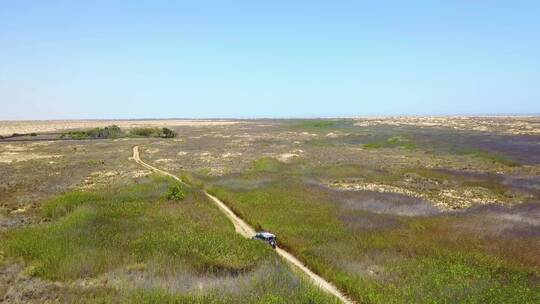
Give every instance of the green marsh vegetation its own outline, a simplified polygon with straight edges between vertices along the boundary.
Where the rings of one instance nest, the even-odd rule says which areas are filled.
[[[180,201],[184,199],[185,197],[185,192],[182,186],[181,186],[177,184],[178,185],[176,185],[169,187],[167,194],[167,199],[170,201]]]
[[[97,299],[105,303],[154,303],[158,302],[175,303],[277,303],[285,301],[293,303],[335,303],[334,299],[326,295],[298,277],[264,244],[243,238],[236,233],[226,217],[197,190],[189,187],[181,187],[180,192],[185,196],[175,204],[168,203],[168,189],[176,189],[176,183],[171,179],[152,176],[135,184],[112,188],[106,191],[77,191],[64,194],[45,203],[40,210],[40,216],[48,220],[46,223],[10,230],[0,235],[2,241],[0,247],[10,261],[21,261],[26,267],[25,273],[36,278],[62,282],[66,285],[59,297],[65,300],[76,299],[80,302],[90,302]],[[120,281],[119,285],[101,287],[92,291],[70,284],[79,280],[96,280],[109,281]]]
[[[134,128],[130,130],[129,135],[135,137],[154,137],[169,138],[173,138],[177,136],[176,132],[172,130],[167,128],[147,127],[140,127],[138,128]]]
[[[291,251],[315,271],[336,284],[353,298],[362,303],[533,303],[540,301],[540,263],[538,239],[531,240],[526,237],[504,237],[486,230],[486,222],[479,216],[452,214],[401,216],[389,213],[376,213],[363,209],[354,208],[354,203],[340,199],[340,193],[313,184],[321,177],[346,178],[357,176],[373,181],[389,181],[398,179],[397,173],[387,174],[383,171],[372,170],[364,174],[361,166],[343,164],[321,168],[295,168],[296,164],[280,165],[266,159],[260,159],[241,177],[247,185],[249,180],[272,179],[254,188],[229,187],[224,183],[215,182],[208,190],[222,199],[240,215],[254,226],[276,233],[282,246]],[[449,177],[446,173],[427,170],[418,170],[419,174],[442,180]]]
[[[101,139],[116,138],[123,137],[124,133],[121,128],[115,125],[111,125],[103,128],[95,128],[90,130],[82,131],[74,131],[63,133],[60,137],[64,139],[79,139],[77,140],[86,139]]]
[[[297,130],[302,130],[308,132],[320,133],[324,132],[328,132],[338,130],[346,130],[354,127],[354,121],[346,119],[307,119],[303,120],[294,120],[290,121],[287,125],[290,129]]]
[[[389,148],[393,148],[402,147],[406,149],[410,149],[411,150],[416,148],[416,145],[405,138],[401,136],[394,136],[387,139],[387,140],[372,142],[367,143],[362,146],[367,149]]]

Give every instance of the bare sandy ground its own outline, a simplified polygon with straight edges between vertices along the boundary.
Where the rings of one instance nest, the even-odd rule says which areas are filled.
[[[236,124],[240,121],[224,120],[188,120],[181,119],[159,120],[152,120],[147,120],[48,120],[8,121],[0,121],[0,135],[10,135],[14,133],[18,133],[22,134],[35,132],[40,133],[53,132],[70,129],[77,129],[102,127],[114,124],[122,128],[147,127],[153,127],[196,126],[219,126]]]
[[[35,159],[54,158],[63,157],[59,154],[52,154],[54,155],[40,153],[36,153],[32,152],[36,146],[40,146],[47,145],[47,142],[42,142],[40,143],[34,143],[27,145],[11,145],[13,144],[0,145],[0,163],[10,163],[18,161],[23,161]]]
[[[356,125],[362,127],[377,125],[404,126],[427,127],[436,127],[449,128],[459,130],[468,130],[484,132],[492,132],[515,135],[540,135],[540,116],[536,115],[531,116],[410,116],[388,117],[376,117],[359,119]]]

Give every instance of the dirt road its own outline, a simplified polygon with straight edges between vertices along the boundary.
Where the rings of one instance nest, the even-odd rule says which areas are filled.
[[[350,304],[355,303],[342,293],[332,284],[313,272],[294,256],[288,252],[278,247],[276,251],[282,258],[302,272],[311,280],[311,282],[323,290],[333,295],[339,299],[344,303]],[[214,196],[206,192],[204,192],[207,197],[218,206],[219,209],[230,219],[234,226],[237,233],[247,238],[250,238],[255,235],[255,230],[235,214],[232,211],[226,204]],[[170,177],[185,185],[187,185],[180,178],[170,173],[157,168],[150,165],[141,160],[138,148],[138,146],[133,146],[133,160],[146,168]]]

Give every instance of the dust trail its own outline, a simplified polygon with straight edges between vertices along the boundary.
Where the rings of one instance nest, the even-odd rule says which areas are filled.
[[[311,281],[315,285],[338,298],[344,303],[349,304],[355,303],[347,297],[332,284],[313,272],[300,261],[290,253],[281,248],[276,248],[276,253],[278,254],[289,263],[305,274]],[[216,204],[221,211],[226,215],[233,224],[237,233],[247,238],[250,238],[255,235],[255,230],[243,220],[239,217],[224,203],[216,197],[204,191],[204,193],[212,202]],[[138,146],[133,146],[133,160],[146,168],[170,177],[187,186],[187,184],[178,177],[170,173],[157,168],[150,165],[141,160],[138,148]]]

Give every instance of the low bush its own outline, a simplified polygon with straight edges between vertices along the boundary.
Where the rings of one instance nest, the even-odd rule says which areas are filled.
[[[140,137],[156,137],[169,138],[173,138],[177,136],[176,132],[172,130],[167,128],[145,127],[141,127],[137,128],[134,128],[130,130],[130,134],[131,136]]]
[[[85,139],[97,139],[118,138],[124,136],[124,134],[120,127],[115,125],[111,125],[103,128],[95,128],[90,130],[82,131],[74,131],[61,134],[60,138],[67,139],[74,139],[78,140]]]
[[[152,128],[148,127],[142,128],[144,127],[140,127],[138,128],[134,128],[130,130],[130,135],[140,137],[159,137],[160,133],[159,129],[157,128]]]
[[[185,193],[181,186],[177,185],[175,185],[170,187],[167,193],[167,199],[170,201],[180,201],[184,199],[185,197]]]
[[[161,135],[161,137],[166,138],[173,138],[177,136],[177,133],[174,131],[170,129],[166,128],[162,128]]]

